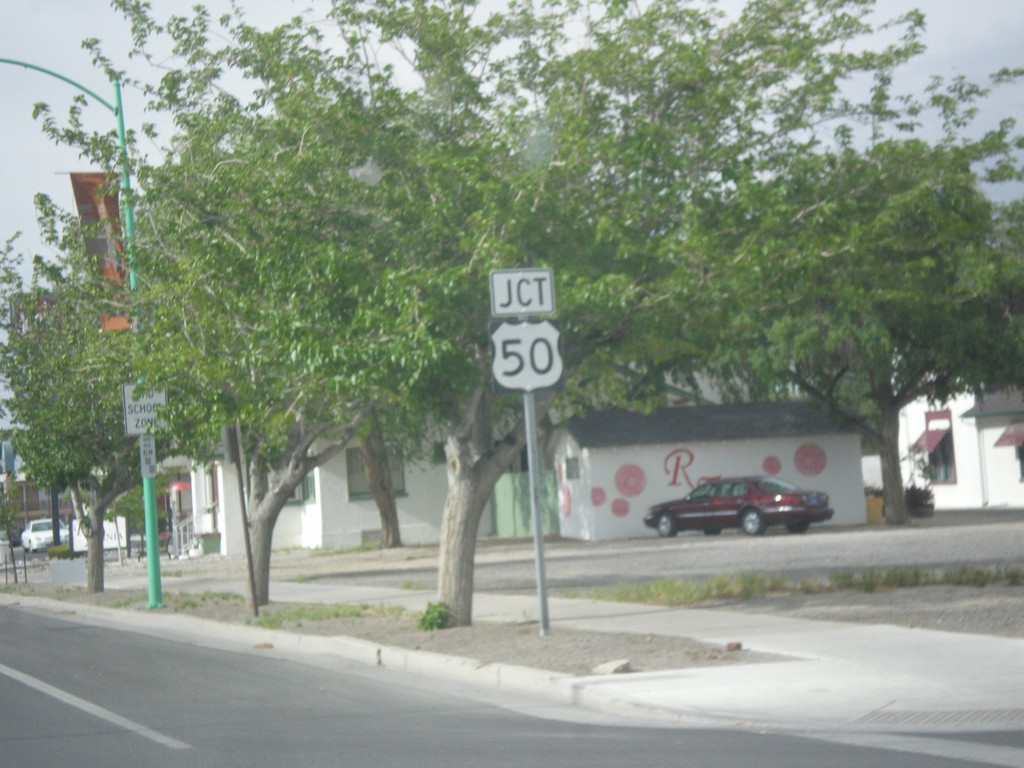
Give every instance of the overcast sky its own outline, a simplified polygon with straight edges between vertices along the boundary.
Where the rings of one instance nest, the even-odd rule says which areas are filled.
[[[50,195],[61,207],[74,208],[67,173],[89,169],[73,151],[52,146],[32,117],[33,103],[46,102],[55,116],[62,119],[76,90],[59,80],[15,66],[0,63],[0,166],[3,170],[0,186],[0,241],[21,230],[23,250],[44,250],[39,244],[32,197],[39,191]],[[14,59],[50,69],[79,82],[111,102],[111,86],[90,63],[88,54],[81,49],[81,40],[91,36],[102,40],[104,52],[126,71],[138,66],[127,59],[129,40],[126,25],[104,0],[0,0],[0,58]],[[927,14],[928,28],[925,40],[929,50],[906,73],[907,81],[920,88],[933,73],[947,77],[959,74],[981,81],[1000,67],[1024,67],[1024,0],[877,0],[879,12],[888,17],[918,6]],[[282,20],[304,8],[322,6],[321,0],[241,0],[251,21]],[[1024,125],[1024,85],[1016,85],[985,105],[990,120],[1013,115]],[[126,89],[124,107],[128,129],[137,129],[146,119],[140,94]],[[114,127],[114,117],[97,103],[85,108],[86,125],[104,130]],[[154,0],[153,5],[162,16],[174,10],[184,12],[200,0]],[[213,11],[226,7],[222,0],[205,2]]]

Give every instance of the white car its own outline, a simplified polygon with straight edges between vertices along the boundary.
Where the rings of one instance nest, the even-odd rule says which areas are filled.
[[[48,519],[32,520],[22,533],[21,542],[26,551],[31,552],[48,549],[53,543],[53,534],[52,521]],[[69,535],[67,527],[60,525],[60,537],[62,543],[67,542]]]

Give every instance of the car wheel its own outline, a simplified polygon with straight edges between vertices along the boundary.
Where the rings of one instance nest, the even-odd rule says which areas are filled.
[[[749,535],[759,535],[763,533],[766,528],[761,515],[756,509],[749,509],[742,512],[740,518],[741,526],[744,532]]]
[[[659,516],[657,523],[657,531],[661,537],[674,537],[677,532],[676,524],[673,516],[668,513],[664,513]]]
[[[804,533],[809,529],[810,523],[805,521],[803,522],[796,522],[787,524],[786,527],[789,532],[795,534],[800,534]]]
[[[716,536],[721,534],[722,530],[718,528],[713,529],[704,529],[702,533],[706,536]]]

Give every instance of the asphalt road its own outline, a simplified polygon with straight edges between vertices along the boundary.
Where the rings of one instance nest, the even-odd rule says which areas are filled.
[[[223,768],[353,766],[430,768],[436,766],[580,768],[697,765],[707,768],[821,768],[860,768],[882,764],[890,768],[963,768],[967,763],[872,746],[754,731],[627,727],[608,718],[534,703],[503,701],[501,707],[471,696],[456,684],[429,683],[392,672],[370,669],[333,658],[297,663],[252,649],[214,649],[76,623],[69,619],[4,608],[0,612],[0,748],[5,765],[35,767],[72,764],[79,768],[98,768],[112,765]]]

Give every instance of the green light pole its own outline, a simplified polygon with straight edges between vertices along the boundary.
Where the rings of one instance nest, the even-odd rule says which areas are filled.
[[[115,115],[121,165],[121,198],[124,215],[125,250],[129,273],[129,288],[134,291],[137,286],[137,276],[134,269],[133,244],[136,232],[134,209],[131,199],[131,191],[126,132],[123,114],[120,80],[116,79],[111,80],[114,92],[114,105],[107,101],[88,88],[69,78],[51,70],[25,62],[0,57],[0,64],[8,64],[37,71],[65,82],[93,99],[111,111]],[[155,477],[142,477],[143,488],[149,595],[148,608],[163,608],[159,559],[159,535],[157,519]]]

